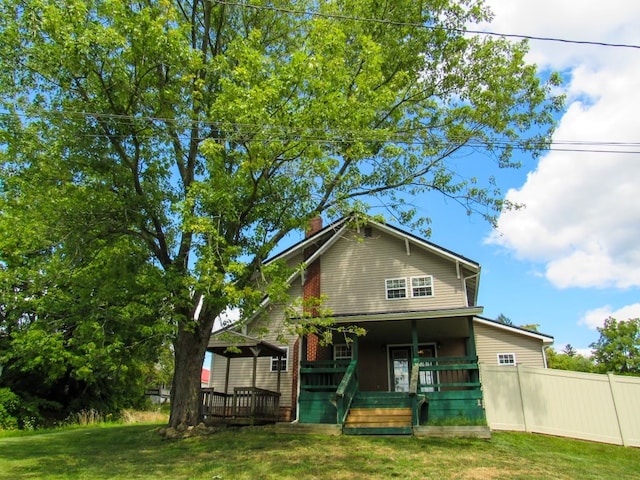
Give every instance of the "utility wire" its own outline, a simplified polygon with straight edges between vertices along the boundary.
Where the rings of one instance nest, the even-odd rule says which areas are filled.
[[[308,16],[331,19],[345,20],[366,23],[372,23],[388,25],[421,28],[432,30],[440,30],[466,34],[473,34],[507,38],[511,38],[582,45],[619,48],[640,49],[640,45],[634,44],[614,43],[594,41],[563,39],[563,38],[503,33],[488,31],[474,30],[454,28],[439,26],[431,26],[420,23],[398,21],[385,19],[362,17],[358,17],[349,15],[299,10],[268,5],[258,5],[222,0],[216,0],[214,2],[222,5],[233,6],[257,10],[265,10],[301,16]]]
[[[76,118],[88,120],[103,119],[115,122],[113,128],[130,126],[132,122],[156,122],[164,124],[172,124],[185,129],[195,126],[214,128],[218,133],[201,137],[196,140],[226,141],[236,138],[245,139],[250,142],[272,143],[277,142],[292,142],[340,145],[355,142],[366,142],[393,143],[418,146],[423,145],[431,145],[441,148],[453,147],[463,144],[469,148],[526,149],[525,142],[535,142],[536,138],[515,140],[500,138],[447,138],[441,134],[429,133],[430,138],[420,138],[416,135],[428,133],[429,127],[411,132],[376,130],[367,131],[362,129],[329,130],[318,127],[294,127],[264,124],[239,123],[129,115],[81,112],[44,111],[39,114],[0,112],[0,117],[15,117],[31,121],[49,116],[57,116],[65,120]],[[539,150],[584,153],[628,154],[640,154],[640,142],[626,141],[602,141],[556,140],[547,146],[535,146]],[[110,137],[124,139],[134,136],[147,139],[160,137],[163,132],[151,131],[151,125],[146,128],[139,125],[144,130],[133,133],[123,133],[113,132]],[[76,133],[74,137],[91,138],[104,138],[105,133]],[[178,134],[179,138],[186,141],[191,140],[190,133]]]

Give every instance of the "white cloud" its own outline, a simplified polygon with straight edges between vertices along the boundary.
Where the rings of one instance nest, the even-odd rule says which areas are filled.
[[[612,317],[619,321],[625,321],[634,318],[640,318],[640,303],[637,303],[625,306],[614,311],[611,306],[608,305],[586,312],[579,322],[580,325],[584,325],[594,330],[598,327],[602,327],[605,319]]]
[[[558,287],[640,287],[640,205],[638,201],[640,173],[640,154],[552,151],[541,159],[536,169],[528,175],[525,184],[508,192],[507,199],[526,204],[525,210],[504,213],[499,220],[499,234],[493,233],[487,241],[510,249],[519,258],[545,263],[547,280]],[[594,47],[562,46],[562,56],[547,44],[539,47],[538,42],[531,54],[557,68],[569,67],[570,82],[567,86],[568,107],[553,138],[557,148],[589,150],[640,150],[640,90],[636,86],[640,73],[640,53]],[[508,2],[497,0],[489,2],[495,6],[497,24],[503,31],[594,40],[640,42],[640,31],[635,27],[640,20],[640,2],[607,2],[582,1],[579,9],[563,13],[564,5],[548,2]],[[615,147],[611,142],[636,142],[636,146]],[[620,37],[613,36],[615,31],[621,31]],[[617,10],[613,4],[621,4]]]
[[[486,0],[495,15],[494,21],[484,29],[502,33],[609,43],[637,43],[638,37],[637,25],[640,21],[640,2],[633,0],[580,0],[579,6],[572,0],[538,0],[534,1],[494,0]],[[549,68],[563,70],[583,63],[587,55],[592,65],[607,64],[618,61],[616,56],[630,53],[619,49],[599,48],[578,44],[538,41],[532,40],[529,60],[543,68]]]

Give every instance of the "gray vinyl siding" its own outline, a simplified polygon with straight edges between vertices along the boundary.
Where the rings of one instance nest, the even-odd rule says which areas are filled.
[[[427,309],[467,307],[462,278],[458,278],[455,262],[441,257],[422,248],[413,243],[409,242],[409,255],[404,241],[374,228],[371,237],[363,237],[354,233],[346,233],[321,257],[321,291],[328,296],[327,306],[336,314],[348,314],[368,312],[384,312]],[[410,283],[410,277],[429,275],[433,277],[434,295],[430,297],[410,298],[390,300],[386,300],[385,279],[404,278]]]
[[[544,367],[544,360],[542,350],[542,341],[523,334],[508,331],[504,329],[474,322],[474,330],[476,341],[476,347],[478,358],[480,363],[488,365],[498,365],[498,354],[503,353],[511,353],[515,354],[516,364],[534,367]]]
[[[247,333],[252,336],[259,338],[278,346],[289,346],[288,372],[281,372],[280,385],[281,398],[280,407],[291,407],[293,374],[294,368],[293,362],[294,344],[297,337],[288,333],[283,327],[284,311],[283,306],[271,306],[265,319],[256,321]],[[230,369],[228,393],[233,393],[234,387],[248,387],[252,385],[253,363],[253,358],[235,358],[230,360]],[[261,357],[257,359],[256,387],[274,391],[277,391],[277,372],[271,372],[271,357]],[[212,375],[212,385],[216,391],[224,391],[224,387],[227,361],[225,357],[214,355],[214,359]],[[302,296],[302,291],[299,278],[293,282],[291,290],[292,298]],[[278,338],[281,334],[285,339],[285,343]]]

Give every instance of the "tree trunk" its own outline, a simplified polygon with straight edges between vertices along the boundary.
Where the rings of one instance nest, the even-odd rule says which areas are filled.
[[[185,429],[189,426],[194,426],[200,424],[200,409],[201,372],[207,345],[209,340],[214,320],[200,318],[199,321],[181,322],[179,326],[177,336],[174,344],[175,352],[175,367],[171,393],[171,413],[169,421],[169,427],[180,429]]]

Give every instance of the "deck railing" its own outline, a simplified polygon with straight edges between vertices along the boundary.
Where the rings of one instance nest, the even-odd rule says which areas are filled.
[[[280,393],[253,387],[235,387],[233,397],[233,417],[257,417],[267,419],[272,418],[277,419],[279,407]]]
[[[220,392],[215,392],[213,388],[201,388],[201,403],[202,407],[201,414],[204,418],[215,417],[229,417],[232,413],[232,403],[233,395]]]
[[[216,417],[230,419],[249,418],[277,421],[279,416],[279,409],[280,393],[264,389],[249,387],[235,387],[233,394],[229,393],[215,392],[213,388],[202,388],[201,393],[202,417],[205,419]]]

